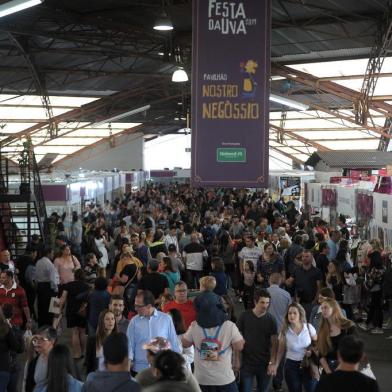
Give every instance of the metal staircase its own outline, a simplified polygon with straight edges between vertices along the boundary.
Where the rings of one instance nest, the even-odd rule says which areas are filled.
[[[42,190],[38,168],[32,148],[30,147],[30,143],[25,142],[23,151],[18,153],[20,156],[19,163],[15,163],[7,158],[0,150],[0,224],[2,227],[5,241],[7,246],[11,253],[13,259],[24,253],[25,248],[31,241],[31,237],[35,234],[40,236],[46,244],[47,236],[47,220],[45,203]]]

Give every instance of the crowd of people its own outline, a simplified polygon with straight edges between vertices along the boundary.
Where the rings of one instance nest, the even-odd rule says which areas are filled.
[[[12,261],[9,249],[0,251],[0,392],[30,392],[157,391],[250,392],[256,384],[257,391],[282,391],[286,384],[289,392],[321,392],[353,387],[358,391],[379,391],[357,328],[381,335],[392,323],[392,276],[390,262],[377,239],[359,242],[352,238],[343,215],[333,227],[319,218],[310,218],[308,211],[298,211],[293,202],[274,201],[264,192],[241,190],[203,190],[184,185],[151,186],[101,206],[89,204],[80,216],[76,211],[70,217],[53,213],[48,220],[49,233],[45,241],[35,235],[23,254]]]

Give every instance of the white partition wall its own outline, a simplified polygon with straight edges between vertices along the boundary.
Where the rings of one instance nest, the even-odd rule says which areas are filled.
[[[337,187],[337,205],[336,210],[338,215],[341,214],[354,218],[356,217],[356,190],[353,188]]]
[[[308,183],[307,186],[307,201],[309,205],[310,206],[316,208],[320,208],[322,200],[321,199],[321,184],[319,183]]]

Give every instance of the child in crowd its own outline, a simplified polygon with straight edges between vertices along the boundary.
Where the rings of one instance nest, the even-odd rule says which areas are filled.
[[[228,320],[228,316],[224,308],[221,297],[213,292],[216,286],[216,279],[212,276],[204,276],[199,281],[201,293],[195,298],[194,304],[197,315],[196,322],[203,328],[211,328],[222,324],[226,320]]]

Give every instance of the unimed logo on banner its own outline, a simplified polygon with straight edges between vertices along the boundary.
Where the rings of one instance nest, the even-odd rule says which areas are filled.
[[[193,53],[192,76],[192,183],[197,186],[264,187],[268,185],[268,125],[269,103],[270,40],[270,1],[258,0],[229,1],[207,0],[195,0],[193,4]]]

